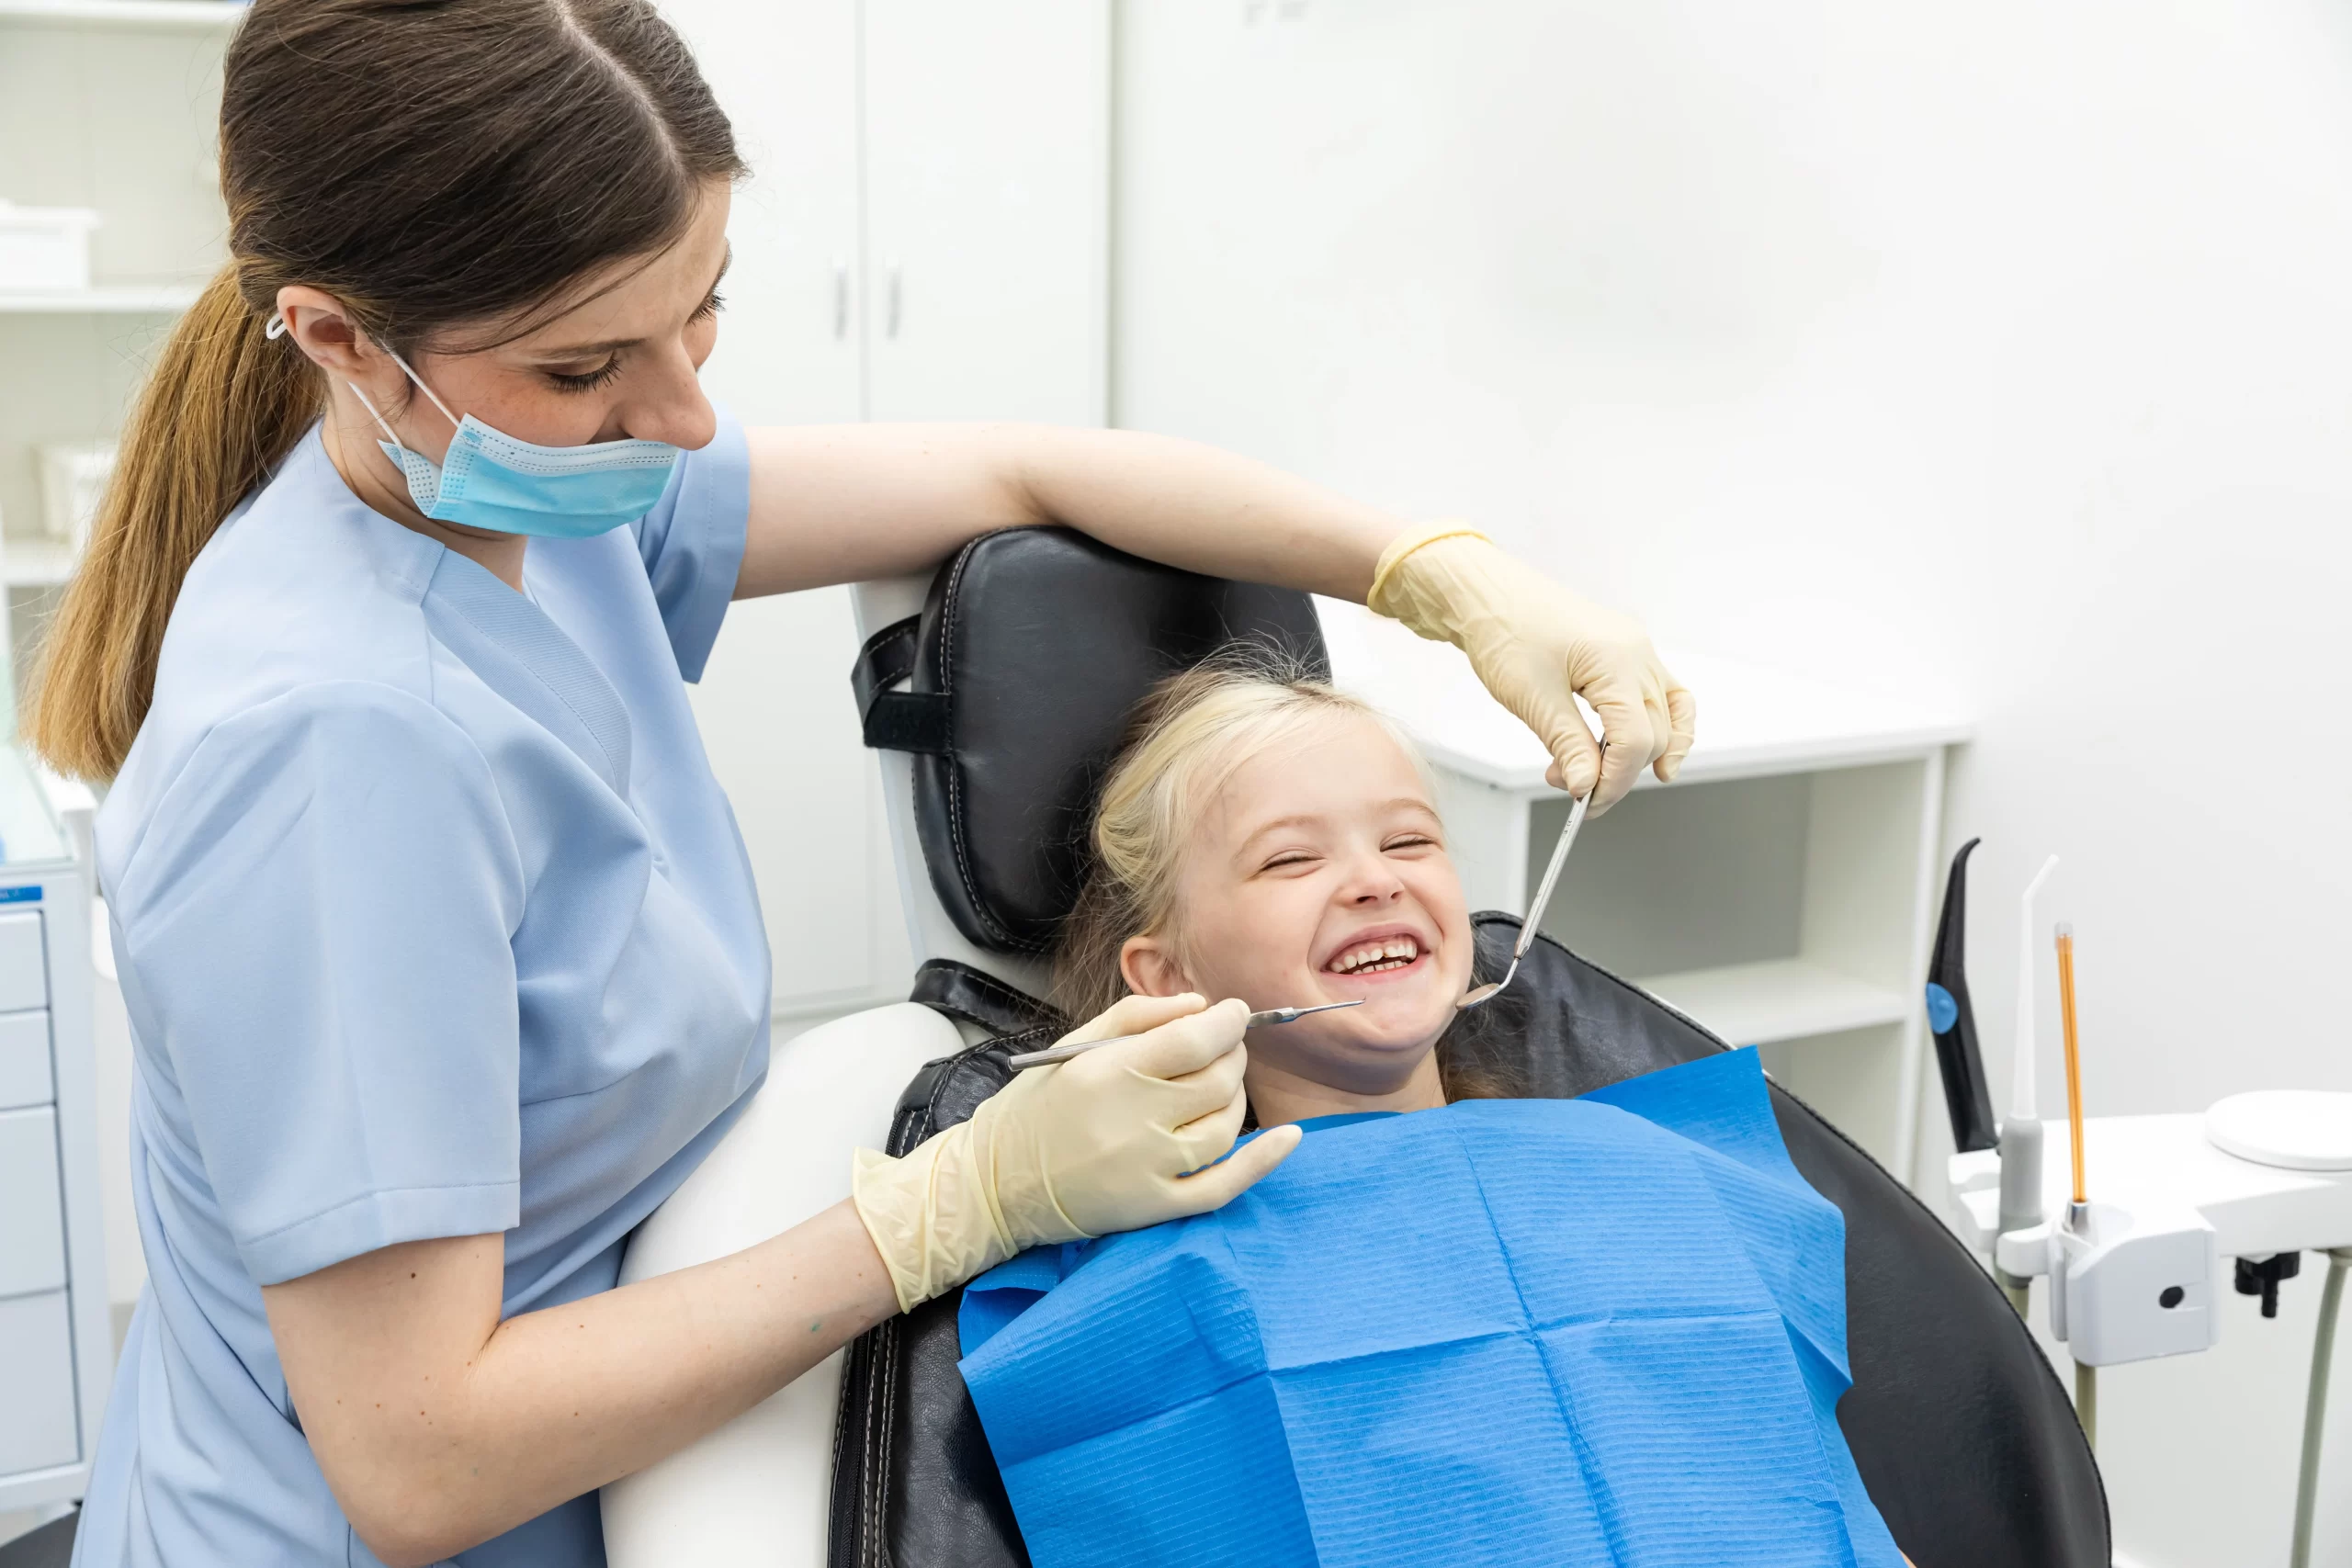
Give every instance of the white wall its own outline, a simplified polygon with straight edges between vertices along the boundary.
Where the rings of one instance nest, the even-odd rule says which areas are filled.
[[[1561,576],[1643,613],[1661,638],[1959,704],[1982,716],[1981,739],[1958,758],[1949,818],[1952,840],[1980,832],[1973,976],[1998,1100],[2006,1104],[2014,890],[2044,853],[2066,857],[2049,904],[2077,926],[2092,1111],[2193,1110],[2229,1091],[2279,1084],[2352,1089],[2338,992],[2352,930],[2352,617],[2340,604],[2352,581],[2352,12],[2310,0],[2242,6],[1698,0],[1278,1],[1126,0],[1121,12],[1114,405],[1117,422],[1223,442],[1412,513],[1466,513]],[[2234,1297],[2216,1352],[2110,1372],[2101,1389],[2119,1548],[2153,1568],[2283,1562],[2316,1269],[2267,1325]],[[2352,1416],[2333,1426],[2317,1562],[2352,1564]]]

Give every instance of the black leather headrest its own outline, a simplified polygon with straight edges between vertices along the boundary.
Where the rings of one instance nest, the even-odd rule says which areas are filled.
[[[869,746],[913,752],[916,825],[933,885],[952,920],[967,938],[988,950],[1046,953],[1078,893],[1093,798],[1136,705],[1156,682],[1238,641],[1258,644],[1328,673],[1328,659],[1310,598],[1299,592],[1213,579],[1137,559],[1067,529],[1022,527],[978,537],[939,570],[922,614],[874,634],[852,672]]]

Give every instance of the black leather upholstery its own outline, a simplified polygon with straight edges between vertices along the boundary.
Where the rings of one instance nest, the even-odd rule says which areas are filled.
[[[839,1404],[827,1568],[986,1568],[1030,1562],[990,1450],[959,1371],[958,1289],[861,1336],[849,1348]],[[939,1130],[960,1122],[1014,1076],[1005,1058],[1050,1042],[1064,1026],[1017,991],[965,987],[965,966],[936,962],[924,965],[916,987],[952,994],[959,1006],[950,1015],[996,1026],[1001,1034],[925,1068],[906,1089],[894,1115],[888,1153],[903,1155]]]
[[[1053,1010],[1013,987],[965,964],[948,960],[932,960],[920,968],[909,998],[952,1018],[981,1027],[995,1034],[1009,1034],[1055,1021]]]
[[[1114,748],[1128,708],[1159,676],[1207,654],[1225,635],[1261,636],[1319,657],[1320,640],[1305,598],[1148,568],[1065,533],[1030,529],[980,539],[943,572],[918,627],[877,635],[860,671],[861,700],[885,693],[914,649],[913,703],[866,703],[869,738],[915,751],[919,820],[934,886],[965,934],[985,949],[1040,951],[1078,886],[1080,834],[1100,768]],[[1858,1146],[1776,1086],[1774,1108],[1795,1165],[1847,1216],[1849,1355],[1855,1382],[1838,1414],[1871,1495],[1917,1568],[2105,1568],[2110,1559],[2105,1492],[2068,1399],[2007,1301],[1946,1229]],[[830,1568],[988,1568],[1027,1562],[1004,1491],[956,1363],[957,1294],[878,1327],[852,1347],[842,1389],[832,1502]],[[1453,1063],[1529,1096],[1566,1097],[1725,1047],[1695,1022],[1544,939],[1532,948],[1519,982],[1446,1043]],[[1004,1057],[1048,1041],[1060,1027],[1042,1005],[978,969],[933,963],[919,977],[915,998],[1001,1035],[925,1068],[900,1100],[889,1145],[898,1154],[964,1118],[1012,1077]],[[1479,978],[1499,976],[1519,927],[1509,916],[1476,916]]]
[[[1045,953],[1080,884],[1081,842],[1093,795],[1134,705],[1156,682],[1237,639],[1265,643],[1318,669],[1326,664],[1320,631],[1306,594],[1259,585],[1227,582],[1138,560],[1065,529],[1023,527],[986,536],[967,546],[937,577],[917,627],[888,626],[870,638],[853,675],[870,744],[914,752],[916,822],[932,881],[945,911],[967,938],[989,950]],[[910,693],[888,690],[898,678],[911,678]]]
[[[2007,1303],[1943,1225],[1857,1146],[1777,1085],[1773,1103],[1785,1143],[1803,1175],[1847,1216],[1849,1359],[1855,1382],[1838,1412],[1860,1471],[1898,1542],[1920,1568],[2107,1568],[2109,1529],[2101,1481],[2065,1393]],[[958,1372],[955,1292],[859,1340],[845,1374],[829,1568],[989,1568],[1028,1562],[977,1415]],[[1567,1097],[1726,1047],[1695,1022],[1544,937],[1531,950],[1514,987],[1447,1048],[1532,1097]],[[970,1112],[1012,1076],[1004,1057],[1049,1039],[1057,1029],[1023,998],[970,1015],[1012,1032],[927,1067],[901,1098],[890,1149],[900,1154]],[[1520,927],[1510,916],[1477,915],[1478,978],[1499,977]]]
[[[0,1568],[68,1568],[78,1527],[79,1511],[49,1522],[0,1546]]]

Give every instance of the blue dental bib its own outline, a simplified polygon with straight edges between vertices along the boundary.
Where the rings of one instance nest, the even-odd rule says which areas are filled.
[[[1789,1163],[1752,1050],[1669,1067],[1574,1100],[1474,1100],[1413,1115],[1327,1118],[1279,1170],[1221,1212],[1123,1235],[1025,1254],[967,1286],[959,1318],[964,1372],[1037,1568],[1102,1564],[1527,1565],[1641,1568],[1897,1568],[1901,1558],[1862,1486],[1834,1416],[1847,1386],[1843,1220]]]

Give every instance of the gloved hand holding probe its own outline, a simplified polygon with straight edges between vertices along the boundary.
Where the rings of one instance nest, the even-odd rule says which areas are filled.
[[[1638,622],[1581,598],[1503,552],[1466,524],[1446,522],[1421,525],[1398,536],[1384,550],[1366,603],[1374,612],[1397,619],[1421,637],[1460,646],[1491,694],[1542,738],[1555,758],[1548,781],[1577,797],[1591,794],[1593,812],[1604,810],[1629,791],[1643,767],[1653,767],[1660,781],[1671,781],[1694,740],[1695,701],[1664,667]],[[1604,726],[1608,748],[1604,761],[1574,702],[1580,692]]]
[[[1236,999],[1207,1007],[1197,995],[1169,998],[1128,997],[1065,1039],[1072,1041],[1131,1033],[1138,1036],[1051,1066],[1021,1074],[958,1125],[944,1130],[900,1158],[858,1150],[853,1178],[853,1201],[893,1280],[902,1310],[916,1305],[1031,1247],[1135,1229],[1216,1209],[1270,1172],[1296,1146],[1301,1134],[1295,1125],[1272,1129],[1226,1161],[1245,1118],[1243,1031],[1249,1010]]]

